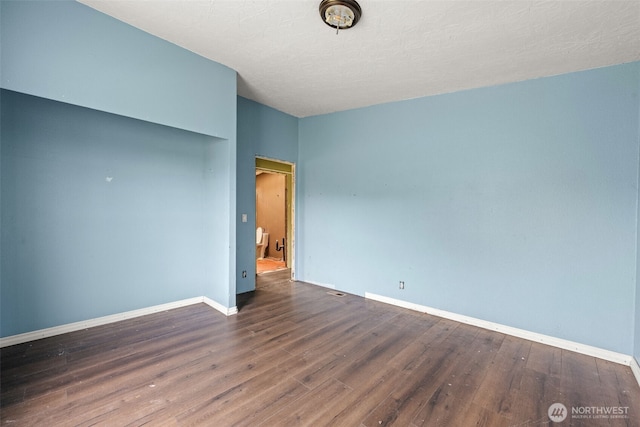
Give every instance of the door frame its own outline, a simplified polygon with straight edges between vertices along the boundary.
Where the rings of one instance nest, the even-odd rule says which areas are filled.
[[[260,156],[256,156],[255,161],[255,171],[263,171],[285,175],[285,192],[286,196],[285,205],[286,212],[285,217],[286,241],[286,266],[291,269],[291,278],[295,279],[295,163],[294,163]]]

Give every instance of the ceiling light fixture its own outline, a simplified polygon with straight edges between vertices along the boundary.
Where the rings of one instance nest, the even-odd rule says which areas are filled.
[[[340,29],[347,29],[353,27],[359,20],[362,14],[359,4],[354,0],[322,0],[319,7],[320,15],[324,22],[328,25],[336,29],[336,35]]]

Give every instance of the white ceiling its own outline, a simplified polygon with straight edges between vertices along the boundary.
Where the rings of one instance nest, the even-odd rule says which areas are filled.
[[[359,0],[363,13],[361,21],[353,28],[339,33],[322,22],[318,12],[319,0],[79,0],[83,3],[143,30],[238,71],[238,94],[298,117],[303,117],[382,103],[530,79],[640,60],[640,0],[623,1],[565,0],[439,1]]]

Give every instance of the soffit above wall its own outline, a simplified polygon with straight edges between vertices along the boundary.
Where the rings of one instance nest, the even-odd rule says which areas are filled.
[[[221,0],[199,1],[80,0],[85,4],[141,29],[236,70],[238,74],[238,94],[292,115],[302,117],[395,101],[578,71],[640,60],[640,1],[537,1],[510,0],[498,1],[420,1],[360,0],[364,15],[357,26],[337,34],[320,20],[318,10],[319,0]]]

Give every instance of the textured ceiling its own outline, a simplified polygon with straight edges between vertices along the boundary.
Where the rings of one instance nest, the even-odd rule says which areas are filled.
[[[321,21],[318,10],[320,0],[80,0],[85,4],[141,29],[238,71],[238,94],[298,117],[303,117],[388,102],[548,76],[640,60],[640,0],[624,1],[565,0],[545,1],[510,0],[494,1],[439,1],[359,0],[363,13],[362,19],[354,28],[337,33]]]

